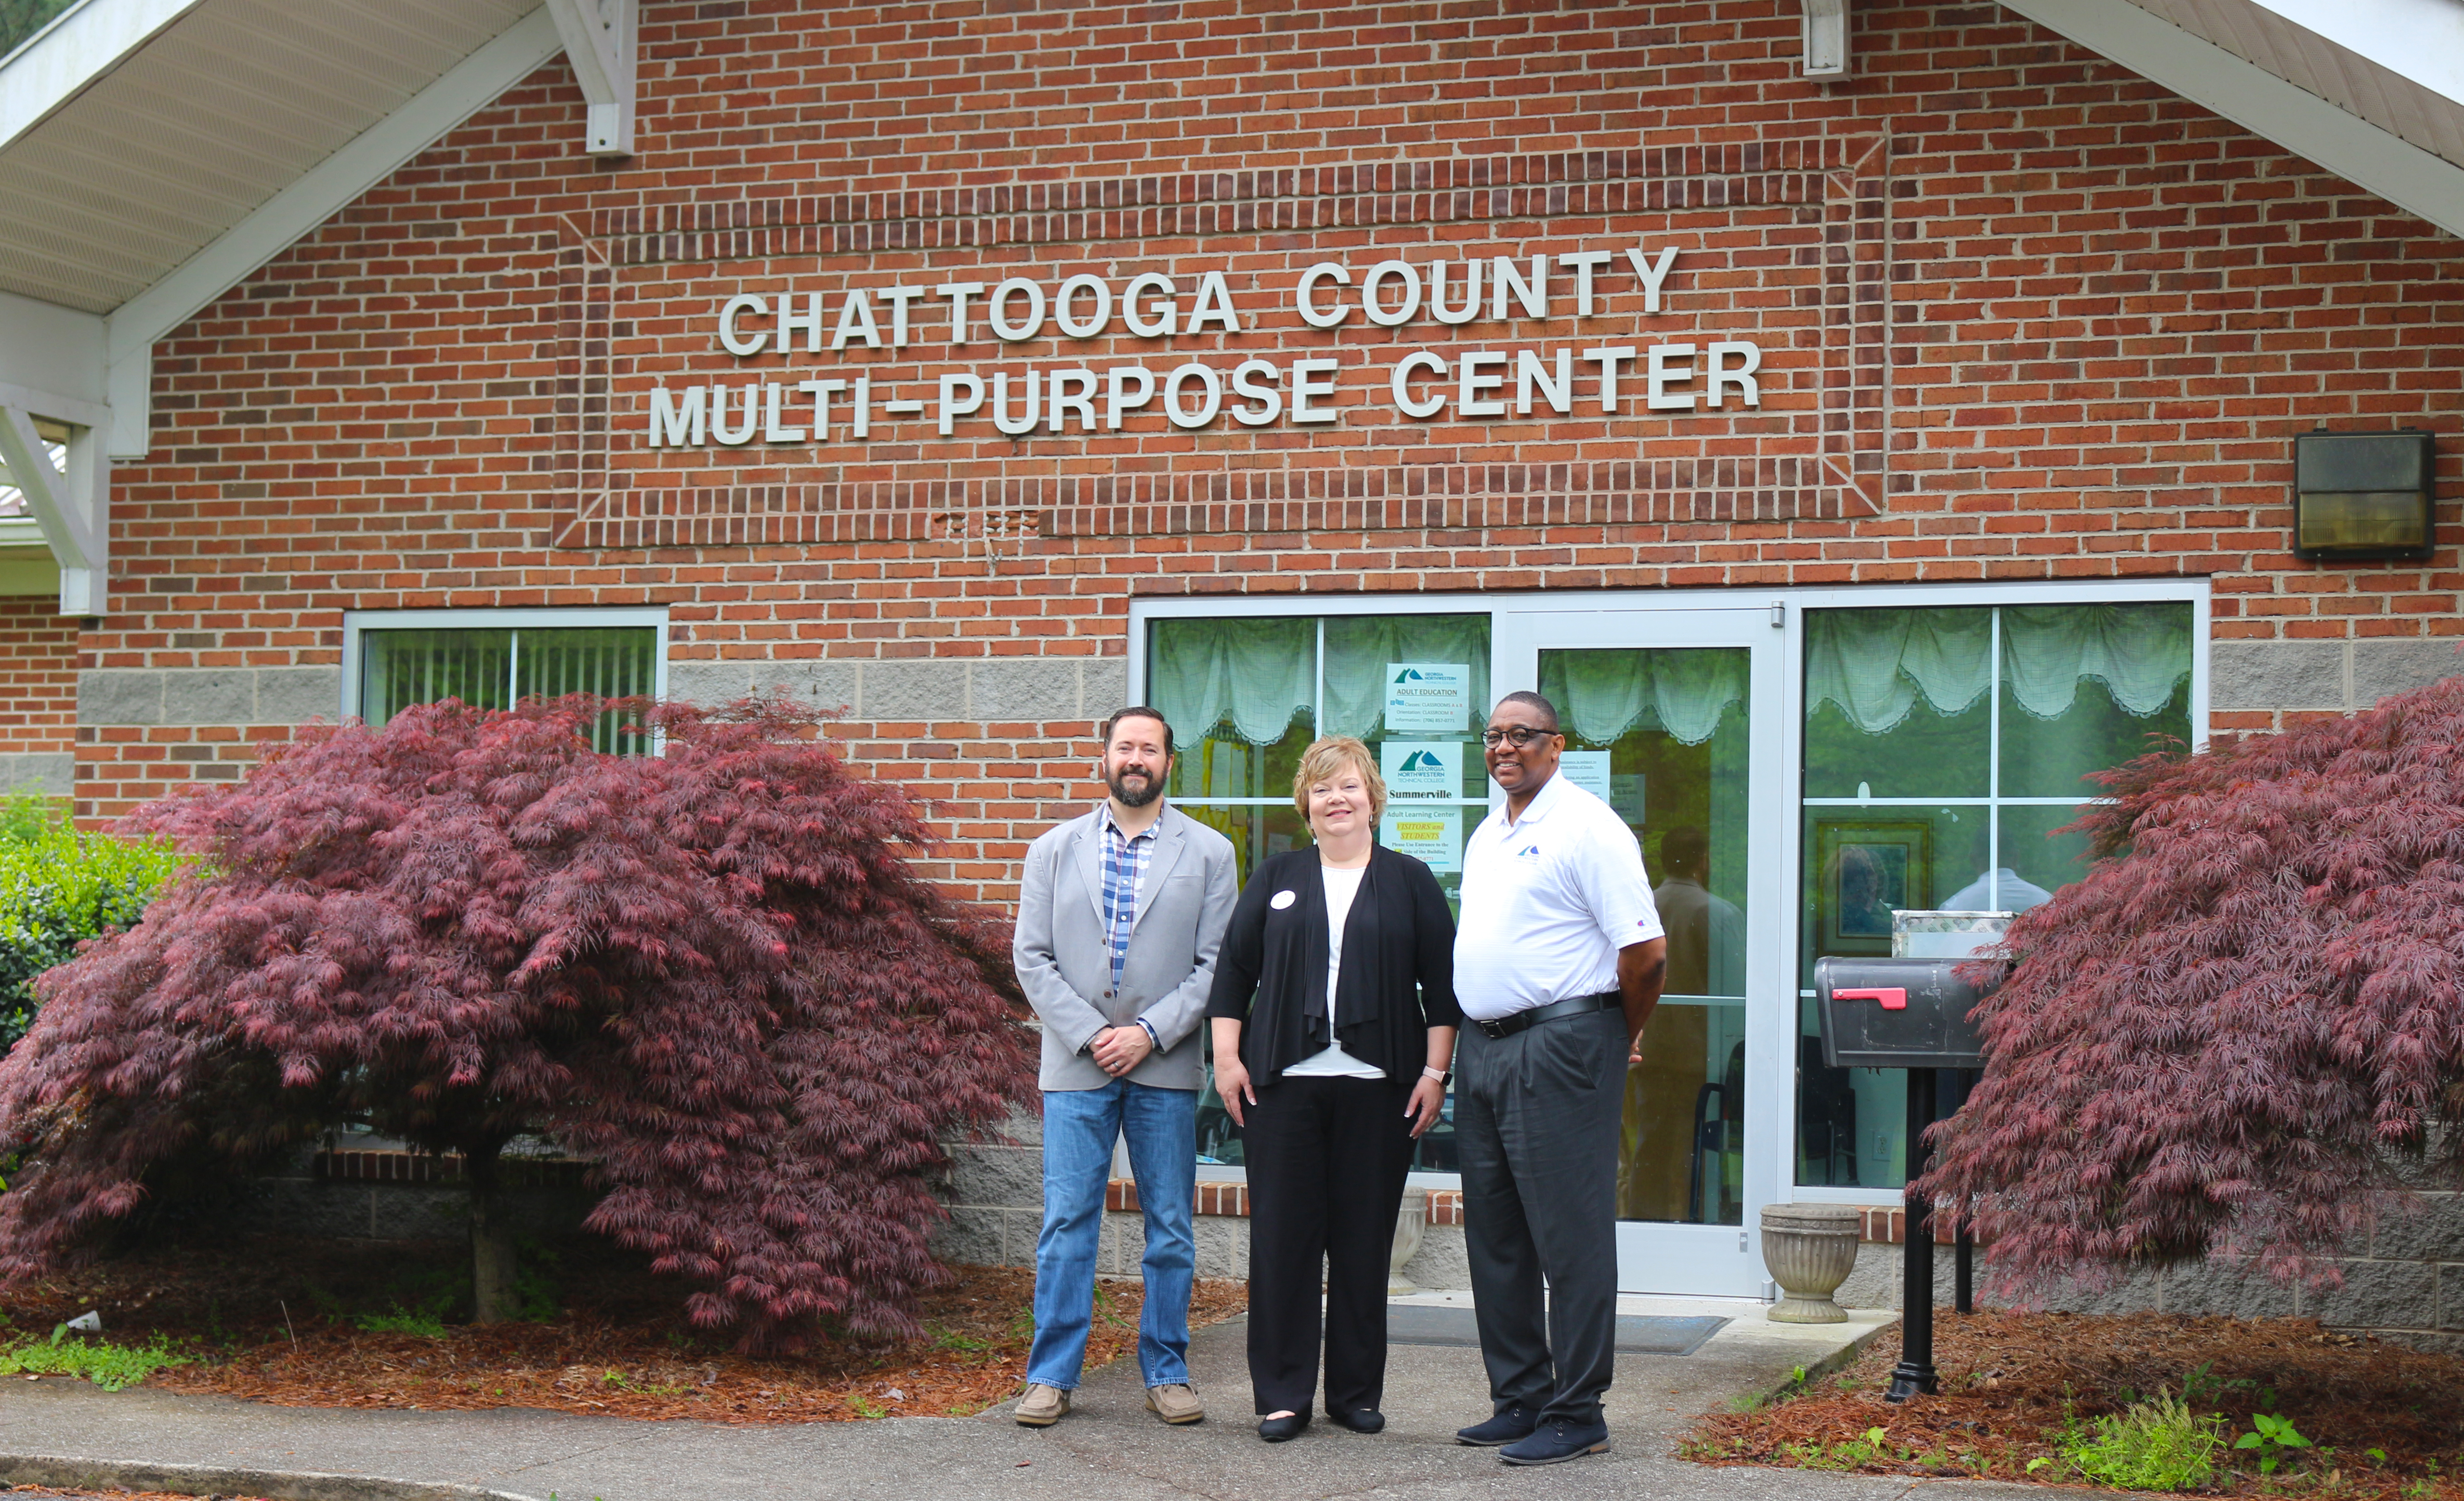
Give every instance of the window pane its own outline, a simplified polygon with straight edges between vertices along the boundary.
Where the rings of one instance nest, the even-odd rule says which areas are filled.
[[[1816,610],[1807,612],[1805,795],[1809,797],[1983,797],[1990,792],[1992,610],[1985,607]]]
[[[2001,797],[2081,797],[2097,794],[2082,777],[2145,754],[2170,739],[2188,742],[2191,614],[2188,603],[2155,605],[2013,607],[2003,610]]]
[[[519,698],[550,698],[585,692],[608,698],[651,695],[655,690],[656,630],[648,628],[523,629],[517,632],[517,670]],[[635,715],[602,714],[591,732],[594,748],[603,752],[648,751],[648,737],[627,732],[624,726],[639,722]]]
[[[479,708],[502,710],[520,699],[586,692],[612,697],[650,695],[655,688],[657,632],[653,627],[371,630],[362,632],[363,674],[360,714],[369,725],[382,725],[406,705],[453,698]],[[605,715],[592,730],[594,748],[608,752],[649,751],[648,738],[621,732],[618,715]]]
[[[452,698],[479,708],[503,709],[512,706],[511,659],[514,633],[509,629],[364,630],[361,637],[363,660],[360,716],[370,726],[382,726],[405,706]]]
[[[2002,904],[1999,908],[1981,907],[1977,910],[2023,911],[2087,874],[2086,855],[2090,843],[2083,833],[2054,834],[2079,817],[2079,806],[2039,806],[2006,807],[1999,811],[2001,864],[2026,885],[2000,893]]]
[[[1316,621],[1309,619],[1171,620],[1155,622],[1151,632],[1148,702],[1161,712],[1180,743],[1213,737],[1252,745],[1270,745],[1285,739],[1295,719],[1312,713],[1316,679]]]

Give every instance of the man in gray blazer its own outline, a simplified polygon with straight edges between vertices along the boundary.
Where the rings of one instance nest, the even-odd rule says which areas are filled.
[[[1017,1423],[1046,1427],[1067,1414],[1080,1377],[1091,1320],[1094,1272],[1114,1140],[1125,1137],[1145,1225],[1144,1297],[1138,1351],[1150,1409],[1174,1425],[1203,1420],[1187,1373],[1188,1308],[1195,1257],[1192,1223],[1203,1021],[1219,947],[1238,893],[1234,851],[1225,837],[1167,806],[1163,798],[1174,758],[1172,731],[1155,709],[1133,706],[1107,720],[1099,770],[1110,795],[1091,811],[1045,832],[1028,850],[1015,932],[1014,962],[1022,986],[1043,1024],[1041,1083],[1044,1093],[1045,1218],[1038,1244],[1034,1337]]]

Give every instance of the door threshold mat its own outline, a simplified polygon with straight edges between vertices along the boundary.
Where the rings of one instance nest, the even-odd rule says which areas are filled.
[[[1617,1319],[1616,1349],[1618,1354],[1690,1356],[1730,1320],[1720,1315],[1675,1315],[1621,1314]],[[1477,1348],[1479,1343],[1474,1311],[1466,1308],[1390,1303],[1387,1312],[1387,1338],[1390,1345],[1417,1345]]]

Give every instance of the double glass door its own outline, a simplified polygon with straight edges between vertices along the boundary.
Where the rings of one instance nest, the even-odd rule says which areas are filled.
[[[1637,834],[1668,943],[1665,989],[1626,1076],[1617,1185],[1620,1287],[1632,1292],[1758,1296],[1765,1281],[1757,1243],[1759,1209],[1781,1190],[1770,1162],[1784,1017],[1770,918],[1781,810],[1750,794],[1778,768],[1780,632],[1765,608],[1511,611],[1498,617],[1496,681],[1532,684],[1558,708],[1568,745],[1559,775],[1603,798]]]

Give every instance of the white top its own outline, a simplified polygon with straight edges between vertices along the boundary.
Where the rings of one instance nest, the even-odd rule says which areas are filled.
[[[1663,930],[1651,896],[1638,840],[1620,816],[1597,797],[1573,784],[1561,772],[1546,782],[1516,821],[1500,806],[1466,839],[1462,858],[1461,913],[1455,947],[1455,990],[1464,1015],[1474,1021],[1495,1020],[1542,1005],[1617,989],[1617,961],[1619,949],[1662,936]]]
[[[1346,870],[1321,865],[1330,931],[1327,981],[1327,1023],[1331,1040],[1334,1034],[1337,987],[1345,925],[1367,867]],[[1337,1042],[1331,1042],[1327,1048],[1284,1070],[1284,1076],[1338,1076],[1384,1079],[1384,1071],[1346,1052]]]

